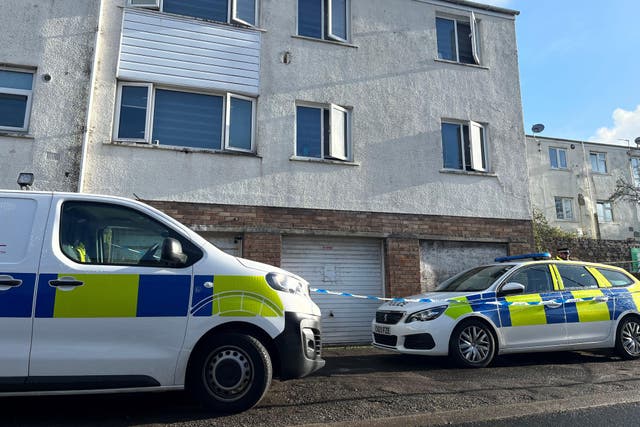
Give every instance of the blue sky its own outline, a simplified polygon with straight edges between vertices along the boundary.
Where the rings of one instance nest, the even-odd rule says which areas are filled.
[[[533,123],[543,123],[545,127],[542,136],[622,144],[626,146],[627,142],[619,139],[630,139],[632,146],[635,138],[640,136],[640,0],[475,0],[481,3],[491,4],[521,11],[516,20],[519,55],[520,75],[525,131],[530,134]]]

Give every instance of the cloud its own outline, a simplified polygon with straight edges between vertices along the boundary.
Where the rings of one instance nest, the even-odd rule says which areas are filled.
[[[640,137],[640,104],[634,111],[627,111],[621,108],[615,109],[612,115],[614,126],[611,128],[603,127],[596,130],[596,135],[589,138],[590,141],[622,145],[627,145],[627,141],[620,140],[628,140],[633,145],[636,138]]]

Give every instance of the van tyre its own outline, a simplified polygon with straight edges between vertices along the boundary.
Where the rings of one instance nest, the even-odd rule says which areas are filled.
[[[266,349],[261,342],[252,336],[232,333],[211,336],[199,349],[191,361],[187,381],[187,387],[204,406],[218,412],[230,413],[239,412],[249,409],[258,403],[265,395],[270,385],[273,371],[270,357]]]
[[[623,359],[636,359],[640,357],[640,318],[633,316],[628,316],[621,321],[617,329],[616,338],[616,351]]]
[[[484,322],[474,319],[470,319],[462,322],[455,328],[451,336],[449,346],[449,355],[458,366],[469,368],[479,368],[487,366],[493,359],[496,351],[496,344],[495,338],[491,330]]]

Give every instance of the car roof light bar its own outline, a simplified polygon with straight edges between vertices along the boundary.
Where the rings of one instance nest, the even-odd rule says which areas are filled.
[[[510,256],[500,257],[495,258],[494,262],[506,262],[520,260],[528,259],[539,260],[544,260],[552,258],[549,252],[542,252],[540,253],[533,253],[517,255]]]

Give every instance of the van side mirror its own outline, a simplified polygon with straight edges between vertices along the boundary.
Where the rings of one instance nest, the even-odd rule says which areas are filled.
[[[185,264],[187,260],[187,255],[183,253],[182,246],[180,242],[176,239],[172,238],[165,238],[162,243],[161,256],[161,262],[165,263],[171,266],[179,266]]]
[[[525,286],[519,283],[515,282],[510,282],[506,284],[499,290],[498,295],[498,297],[510,295],[520,294],[524,293],[525,289]]]

